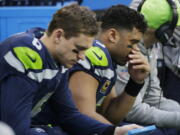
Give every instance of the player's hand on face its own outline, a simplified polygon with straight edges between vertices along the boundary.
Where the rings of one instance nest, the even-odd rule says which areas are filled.
[[[129,73],[131,77],[135,82],[139,83],[143,83],[145,78],[149,75],[150,70],[150,66],[146,57],[142,54],[138,48],[137,49],[133,49],[129,55],[128,54],[129,59],[129,63],[128,67]]]
[[[143,128],[143,127],[135,124],[131,124],[129,125],[122,126],[120,127],[116,127],[115,130],[114,135],[126,135],[128,131],[134,129],[139,128]]]

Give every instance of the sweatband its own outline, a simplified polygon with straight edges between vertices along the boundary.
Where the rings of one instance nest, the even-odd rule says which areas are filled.
[[[125,88],[125,92],[129,95],[135,97],[137,96],[142,87],[143,87],[144,83],[140,84],[137,83],[131,79],[131,76]]]

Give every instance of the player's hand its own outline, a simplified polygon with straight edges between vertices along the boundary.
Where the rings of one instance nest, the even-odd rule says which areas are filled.
[[[133,49],[129,55],[128,54],[129,60],[128,70],[131,77],[134,81],[140,84],[144,82],[144,80],[149,74],[150,70],[150,66],[146,57],[142,54],[138,48],[137,49]]]
[[[116,127],[115,130],[114,135],[126,135],[128,131],[134,129],[139,128],[143,128],[143,127],[135,124],[131,124],[129,125],[122,126],[120,127]]]

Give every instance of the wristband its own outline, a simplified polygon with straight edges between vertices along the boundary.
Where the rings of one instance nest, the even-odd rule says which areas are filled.
[[[142,87],[143,87],[144,83],[143,84],[139,84],[135,82],[135,81],[130,78],[125,88],[125,92],[129,95],[135,97],[137,96]]]
[[[108,126],[102,134],[103,135],[114,135],[114,133],[116,126],[109,126],[109,128]]]

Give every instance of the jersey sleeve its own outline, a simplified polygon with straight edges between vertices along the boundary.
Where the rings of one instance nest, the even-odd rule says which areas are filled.
[[[117,77],[115,69],[116,69],[116,64],[112,62],[111,56],[110,55],[106,47],[98,41],[95,41],[93,45],[95,45],[89,49],[85,52],[86,56],[86,58],[87,59],[78,61],[78,63],[69,70],[67,71],[70,73],[70,77],[74,72],[81,71],[85,72],[93,77],[99,82],[96,94],[96,101],[98,101],[108,94],[109,94],[111,90],[115,83]]]
[[[87,50],[85,54],[86,56],[85,60],[79,60],[77,64],[70,69],[69,71],[72,75],[73,72],[79,71],[83,71],[91,75],[96,78],[96,79],[100,81],[100,78],[106,78],[104,77],[110,78],[114,75],[113,71],[109,68],[109,66],[111,62],[108,58],[105,52],[100,48],[96,46],[94,46]]]
[[[2,78],[14,74],[18,75],[22,75],[26,76],[26,77],[38,82],[41,82],[43,77],[42,78],[38,73],[42,72],[45,67],[44,67],[46,59],[45,54],[45,50],[44,48],[38,39],[31,37],[25,36],[21,36],[23,37],[15,37],[18,39],[12,39],[12,41],[10,42],[6,42],[2,43],[2,49],[0,49],[2,59],[0,63],[1,64],[0,69],[0,73],[2,73]],[[0,78],[1,80],[1,76]]]

